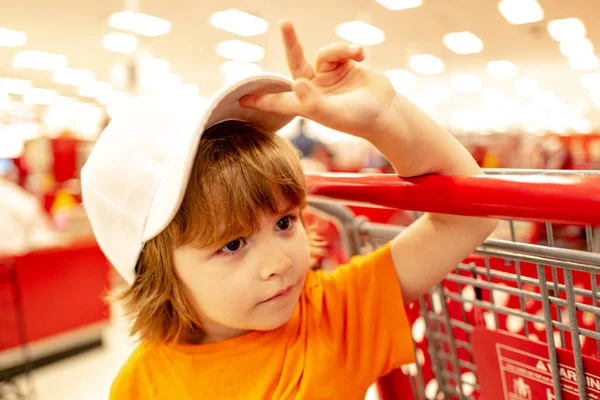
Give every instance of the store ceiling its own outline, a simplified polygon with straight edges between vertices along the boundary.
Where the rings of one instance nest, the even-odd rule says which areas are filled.
[[[600,122],[600,114],[589,101],[589,94],[580,81],[581,72],[574,71],[560,52],[558,43],[550,38],[546,26],[549,20],[576,16],[583,21],[587,29],[587,36],[600,52],[600,0],[538,0],[546,17],[540,22],[522,25],[510,25],[499,13],[496,0],[424,0],[422,7],[400,11],[391,11],[372,0],[251,0],[220,0],[211,2],[187,0],[140,0],[139,11],[169,20],[172,24],[172,31],[165,36],[143,39],[143,44],[150,48],[153,55],[171,61],[171,71],[181,75],[184,82],[194,82],[199,86],[201,95],[208,96],[221,86],[220,67],[224,60],[217,55],[215,49],[218,42],[237,37],[213,27],[208,23],[211,13],[230,8],[236,8],[264,18],[269,24],[269,30],[263,35],[241,39],[261,46],[266,50],[265,58],[257,63],[266,71],[286,73],[287,69],[276,23],[281,17],[291,18],[296,25],[307,55],[312,57],[319,47],[340,39],[335,35],[335,28],[340,22],[362,19],[382,29],[387,37],[383,43],[368,48],[366,64],[379,69],[409,69],[408,56],[417,53],[430,53],[442,59],[445,65],[443,74],[428,76],[418,75],[418,86],[430,83],[450,84],[452,74],[467,72],[475,73],[483,79],[483,87],[498,87],[514,95],[512,80],[502,81],[491,78],[484,72],[487,61],[506,59],[517,64],[520,77],[536,78],[542,89],[552,91],[564,102],[585,101],[591,106],[587,117],[595,123]],[[21,49],[35,49],[67,55],[69,67],[93,70],[99,80],[109,80],[109,66],[128,57],[103,49],[102,39],[105,34],[116,30],[107,25],[108,16],[125,8],[125,1],[107,0],[100,2],[69,0],[44,1],[40,0],[0,1],[0,27],[24,31],[29,36],[26,45],[19,48],[0,48],[0,76],[33,79],[34,86],[58,89],[65,95],[74,95],[75,91],[70,87],[53,83],[49,72],[12,69],[12,57]],[[443,35],[457,31],[472,31],[484,41],[484,51],[478,54],[458,55],[447,49],[442,42]],[[453,108],[476,106],[481,94],[455,94],[451,102],[441,106],[434,113],[443,120]]]

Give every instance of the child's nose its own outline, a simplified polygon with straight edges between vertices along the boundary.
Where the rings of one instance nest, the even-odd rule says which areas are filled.
[[[272,247],[265,255],[264,261],[262,264],[261,273],[261,278],[265,280],[269,279],[274,276],[278,276],[285,275],[292,266],[293,264],[291,259],[286,254],[282,249],[276,247]]]

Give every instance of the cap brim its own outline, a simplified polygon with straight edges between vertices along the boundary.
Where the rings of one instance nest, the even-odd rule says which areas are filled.
[[[235,119],[249,122],[256,126],[262,131],[266,133],[272,133],[277,131],[289,123],[293,117],[240,107],[239,103],[239,99],[245,95],[250,94],[268,94],[286,92],[292,91],[292,81],[284,76],[276,74],[265,74],[253,76],[237,82],[223,89],[212,98],[206,112],[208,117],[203,126],[203,130],[223,121]]]
[[[246,78],[220,90],[208,103],[205,109],[195,118],[190,120],[189,127],[184,128],[189,132],[181,132],[178,137],[181,141],[179,154],[173,157],[165,172],[156,192],[143,233],[143,242],[149,240],[165,229],[175,216],[183,200],[199,143],[203,132],[209,127],[227,120],[239,120],[249,122],[265,133],[275,133],[290,122],[294,117],[243,108],[239,106],[239,99],[245,95],[252,94],[265,94],[287,92],[292,91],[292,81],[287,77],[276,74],[265,73]]]

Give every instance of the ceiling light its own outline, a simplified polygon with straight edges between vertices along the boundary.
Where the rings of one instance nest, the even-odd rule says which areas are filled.
[[[78,101],[77,98],[69,96],[58,96],[56,99],[56,103],[64,105],[65,104],[72,104],[77,102]]]
[[[226,77],[235,79],[257,74],[262,72],[262,68],[257,64],[241,62],[237,61],[227,61],[222,64],[221,69],[221,73]]]
[[[0,90],[0,110],[6,109],[4,108],[8,106],[10,99],[10,97],[8,93],[2,90]],[[1,123],[0,125],[1,127]]]
[[[550,36],[555,40],[559,41],[563,41],[577,39],[583,39],[586,35],[586,30],[585,26],[582,21],[577,18],[568,18],[566,19],[561,19],[550,21],[547,26]]]
[[[27,39],[27,35],[23,32],[4,28],[0,28],[0,46],[7,47],[16,47],[21,46],[25,44]]]
[[[557,96],[553,93],[548,91],[538,91],[532,95],[532,103],[538,106],[543,107],[547,109],[550,108],[554,108],[560,101]]]
[[[108,81],[112,83],[114,88],[123,89],[129,86],[131,67],[127,65],[127,61],[114,61],[110,66],[108,70],[108,74],[109,78]],[[142,78],[138,76],[136,79],[143,80]],[[140,64],[142,64],[142,61],[138,59]],[[141,65],[138,69],[142,69]],[[139,71],[138,75],[140,75]]]
[[[395,11],[409,9],[416,8],[422,5],[423,0],[376,0],[377,3],[390,10]]]
[[[176,92],[181,89],[181,84],[182,80],[181,76],[175,73],[169,73],[167,74],[160,74],[152,77],[147,81],[149,82],[148,87],[153,93],[158,94],[171,94]]]
[[[523,96],[527,96],[531,95],[539,90],[539,86],[537,81],[531,78],[519,78],[514,81],[514,89],[517,94]]]
[[[582,84],[585,88],[589,90],[596,89],[600,89],[600,74],[599,72],[595,72],[593,73],[586,73],[581,76],[581,80]]]
[[[594,51],[594,47],[590,40],[586,38],[581,38],[577,39],[570,39],[560,42],[560,50],[563,55],[568,58],[578,58],[593,55]]]
[[[104,105],[108,105],[116,103],[121,103],[125,101],[130,97],[129,93],[115,90],[110,90],[112,91],[107,91],[96,98],[99,104]]]
[[[210,18],[210,24],[219,29],[245,37],[259,35],[265,33],[268,28],[268,23],[263,19],[236,9],[229,9],[227,10],[219,11],[212,14]]]
[[[481,79],[475,75],[466,73],[454,75],[451,79],[451,83],[454,89],[461,92],[470,93],[477,92],[481,87]]]
[[[166,73],[170,70],[170,62],[167,60],[155,57],[152,57],[146,60],[146,66],[154,69],[158,71],[159,70]]]
[[[53,104],[58,96],[58,92],[56,90],[36,88],[31,88],[25,93],[24,98],[24,103],[28,105],[48,105]]]
[[[444,36],[443,41],[446,47],[452,51],[458,54],[469,54],[478,53],[483,50],[483,43],[477,36],[470,32],[464,31],[458,32],[450,33]]]
[[[198,96],[199,94],[199,86],[192,82],[182,85],[182,93],[187,96]]]
[[[186,96],[184,91],[183,96],[178,93],[175,94],[174,101],[177,101],[180,107],[187,113],[196,113],[200,109],[204,109],[208,103],[208,99],[201,96]]]
[[[165,76],[163,80],[163,84],[165,87],[172,88],[176,87],[181,85],[181,80],[182,82],[181,76],[175,73],[170,73]]]
[[[424,74],[436,74],[442,72],[444,69],[444,65],[441,59],[432,55],[428,54],[418,54],[410,57],[409,62],[410,67],[417,72]]]
[[[117,96],[110,99],[106,106],[106,113],[108,114],[109,118],[113,119],[123,112],[127,110],[127,104],[129,101],[129,96]]]
[[[493,61],[488,63],[486,68],[489,75],[497,79],[507,79],[514,78],[517,74],[517,67],[512,62],[505,60],[498,61]]]
[[[78,87],[78,93],[80,96],[94,98],[105,96],[113,90],[112,86],[109,82],[95,81],[90,81],[84,83]]]
[[[544,11],[536,0],[503,0],[498,3],[499,11],[508,22],[515,25],[536,22],[542,20],[544,17]]]
[[[152,57],[143,59],[142,64],[141,62],[143,73],[150,77],[162,76],[163,75],[168,74],[171,67],[169,61],[159,58]]]
[[[164,35],[170,32],[171,28],[171,23],[167,20],[146,14],[140,13],[135,13],[131,11],[122,11],[111,15],[108,22],[111,27],[127,31],[131,31],[137,34],[145,36],[154,37]]]
[[[19,79],[11,78],[0,78],[0,90],[7,93],[11,94],[24,95],[31,86],[31,81]]]
[[[237,61],[251,62],[255,62],[259,61],[263,58],[265,53],[263,48],[257,45],[256,45],[238,40],[229,40],[220,42],[217,46],[217,54],[222,57]]]
[[[364,45],[374,45],[383,42],[385,38],[383,31],[378,28],[363,21],[355,20],[356,21],[345,22],[336,26],[336,34],[343,39],[353,43]]]
[[[507,102],[509,98],[508,94],[503,90],[499,88],[483,88],[482,93],[483,101],[489,105],[498,105],[503,104]]]
[[[155,37],[165,35],[170,32],[171,28],[171,24],[169,21],[153,16],[141,13],[136,13],[134,21],[133,32],[144,36]]]
[[[586,38],[581,38],[577,39],[571,39],[560,42],[560,51],[565,57],[570,58],[575,58],[594,53],[594,47],[590,40]]]
[[[590,98],[594,104],[595,107],[600,110],[600,90],[593,90],[591,91],[590,92]]]
[[[12,64],[14,68],[28,68],[49,71],[53,71],[64,68],[67,63],[67,57],[63,55],[33,50],[25,50],[16,54],[13,60]]]
[[[405,93],[411,90],[416,86],[416,80],[415,75],[405,70],[399,69],[397,70],[389,70],[385,72],[385,74],[391,82],[393,86],[396,91],[401,93]]]
[[[85,82],[89,81],[94,80],[94,72],[87,70],[69,68],[65,68],[60,70],[55,71],[53,78],[54,81],[58,83],[70,85],[79,85]]]
[[[119,53],[126,54],[132,54],[136,50],[137,46],[137,40],[133,35],[126,34],[114,32],[108,34],[104,36],[103,41],[103,46],[108,50]]]
[[[429,97],[433,101],[437,103],[442,103],[447,102],[451,99],[452,95],[452,90],[448,86],[441,84],[430,84],[424,88],[425,96]]]
[[[437,103],[430,97],[423,92],[411,92],[404,95],[409,99],[409,100],[422,110],[429,114],[434,113],[437,107]]]
[[[589,112],[589,107],[588,103],[584,100],[579,100],[581,101],[570,101],[568,104],[569,109],[576,115],[583,116],[588,114]]]
[[[479,110],[472,108],[466,108],[462,109],[457,109],[451,112],[451,125],[456,128],[467,131],[476,131],[480,129],[481,125],[481,116]]]
[[[574,69],[578,71],[584,71],[596,69],[600,66],[600,61],[595,54],[589,54],[571,58],[569,61],[570,66]]]
[[[133,24],[135,12],[131,11],[122,11],[115,13],[111,14],[108,20],[108,23],[110,27],[127,31],[131,31],[133,28]]]

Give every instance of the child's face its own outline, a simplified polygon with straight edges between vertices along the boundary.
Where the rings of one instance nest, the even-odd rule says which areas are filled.
[[[251,330],[268,330],[276,328],[287,322],[293,313],[309,267],[309,242],[300,217],[298,207],[281,214],[262,216],[260,230],[252,236],[233,240],[220,249],[199,249],[187,246],[175,250],[174,257],[176,270],[195,302],[202,326],[206,334],[205,341],[217,341],[227,339]]]

